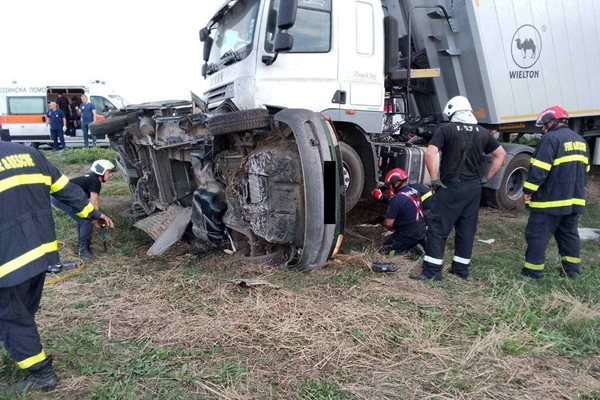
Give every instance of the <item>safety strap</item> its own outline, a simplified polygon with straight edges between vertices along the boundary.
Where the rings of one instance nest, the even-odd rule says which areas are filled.
[[[416,208],[416,221],[419,221],[423,216],[420,197],[418,193],[415,189],[412,189],[408,192],[399,192],[403,195],[408,198],[412,201]]]

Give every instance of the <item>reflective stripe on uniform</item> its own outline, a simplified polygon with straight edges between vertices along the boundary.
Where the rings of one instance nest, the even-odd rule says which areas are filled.
[[[536,185],[530,182],[525,182],[524,184],[524,188],[527,189],[534,191],[537,191],[539,189],[539,185]]]
[[[443,259],[437,259],[426,255],[424,258],[424,261],[433,264],[438,265],[442,265],[443,263]]]
[[[21,361],[18,361],[17,364],[21,369],[26,369],[40,362],[45,360],[47,357],[43,349],[39,354],[33,356]]]
[[[58,244],[57,240],[52,242],[46,243],[39,246],[0,266],[0,278],[1,278],[14,271],[39,258],[43,256],[48,253],[58,250]]]
[[[562,259],[560,260],[565,261],[570,263],[574,263],[578,264],[581,263],[581,259],[577,257],[565,256],[564,256],[560,258]]]
[[[424,201],[433,195],[433,193],[434,192],[430,191],[426,193],[421,197],[421,201]]]
[[[531,160],[531,164],[534,166],[538,167],[547,171],[550,171],[552,167],[552,165],[537,159],[533,158]]]
[[[529,207],[534,208],[544,208],[563,207],[576,205],[581,206],[585,206],[586,202],[585,199],[572,198],[572,199],[561,200],[555,201],[530,201],[527,203]]]
[[[21,175],[17,175],[0,180],[0,192],[6,191],[15,187],[23,185],[42,184],[49,186],[51,186],[51,177],[41,174],[25,174]]]
[[[453,261],[463,264],[467,264],[466,265],[470,264],[470,259],[463,258],[455,255],[453,258]]]
[[[586,170],[586,172],[589,172],[591,167],[590,166],[588,163]]]
[[[588,157],[584,155],[568,155],[570,156],[565,156],[558,158],[553,161],[554,166],[569,162],[582,162],[587,165],[588,163]]]
[[[539,271],[544,269],[544,264],[533,264],[528,262],[524,262],[524,267],[533,270],[537,270]]]
[[[94,206],[90,203],[83,208],[83,210],[75,214],[78,216],[82,218],[86,218],[88,217],[90,213],[94,211]]]
[[[66,175],[62,175],[58,180],[51,185],[50,189],[50,193],[52,194],[61,190],[69,183],[69,179]]]

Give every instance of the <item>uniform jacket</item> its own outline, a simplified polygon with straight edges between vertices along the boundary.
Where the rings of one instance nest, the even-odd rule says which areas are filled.
[[[70,183],[68,178],[55,167],[38,151],[22,145],[0,142],[0,288],[15,286],[45,271],[49,265],[58,263],[58,244],[56,239],[50,199],[50,195],[80,211],[78,215],[83,218],[99,218],[101,214],[94,209],[81,188]]]
[[[531,211],[543,212],[554,215],[566,215],[574,213],[583,213],[585,205],[586,175],[589,170],[589,153],[587,145],[583,138],[568,128],[564,126],[550,131],[543,136],[532,157],[527,179],[524,185],[524,193],[532,195],[531,201],[526,204]]]

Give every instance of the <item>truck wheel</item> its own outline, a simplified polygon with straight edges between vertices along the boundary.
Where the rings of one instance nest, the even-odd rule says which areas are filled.
[[[522,206],[523,186],[526,180],[531,158],[529,154],[521,153],[513,157],[504,172],[499,189],[495,190],[491,189],[484,189],[484,200],[490,205],[499,209],[510,210],[515,209]]]
[[[108,118],[102,121],[98,122],[92,122],[89,126],[90,133],[97,135],[102,134],[109,135],[115,133],[121,132],[128,124],[128,116],[119,116],[117,117]]]
[[[253,109],[251,110],[247,110],[224,113],[211,116],[206,122],[209,132],[213,135],[223,135],[231,133],[248,131],[250,130],[270,127],[271,119],[267,110],[263,109]]]
[[[340,147],[343,164],[343,176],[345,192],[345,210],[347,214],[356,204],[360,198],[363,189],[365,176],[362,162],[359,156],[353,148],[344,142],[340,142]]]

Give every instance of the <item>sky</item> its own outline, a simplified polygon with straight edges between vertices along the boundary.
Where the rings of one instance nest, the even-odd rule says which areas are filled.
[[[199,40],[199,30],[204,27],[212,15],[226,0],[172,0],[166,1],[148,0],[56,1],[26,0],[2,0],[2,21],[0,25],[0,44],[2,51],[0,62],[0,85],[13,82],[43,84],[81,84],[100,79],[117,93],[134,103],[164,99],[190,99],[190,90],[201,93],[204,82],[201,74],[202,58],[202,45]]]

